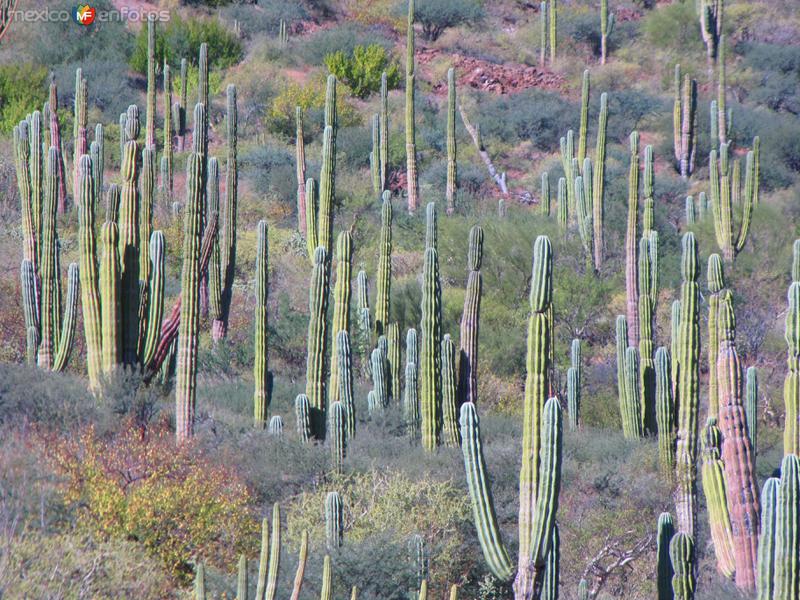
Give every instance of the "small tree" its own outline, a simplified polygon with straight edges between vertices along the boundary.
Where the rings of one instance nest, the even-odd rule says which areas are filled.
[[[324,60],[325,64],[330,72],[351,89],[353,95],[363,99],[380,89],[382,72],[386,71],[389,88],[396,88],[399,82],[399,70],[396,64],[391,62],[390,57],[382,46],[374,43],[367,46],[357,45],[350,56],[341,50],[327,55]]]
[[[424,38],[429,41],[436,41],[446,28],[469,23],[474,23],[483,17],[484,13],[482,0],[427,0],[423,2],[418,2],[415,6],[415,20],[422,24]]]

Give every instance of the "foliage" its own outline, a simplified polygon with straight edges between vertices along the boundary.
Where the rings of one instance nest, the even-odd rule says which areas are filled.
[[[427,0],[415,4],[415,20],[422,24],[424,37],[430,41],[436,41],[446,28],[467,24],[475,23],[484,16],[483,0]]]
[[[31,111],[31,106],[41,107],[47,97],[47,70],[43,67],[39,67],[28,64],[6,64],[0,66],[0,131],[9,132]]]
[[[330,28],[322,30],[305,39],[303,45],[299,48],[300,56],[304,61],[310,64],[321,64],[327,55],[341,50],[347,55],[351,55],[356,47],[360,45],[365,47],[375,44],[383,46],[389,52],[395,43],[383,31],[376,27],[369,27],[354,23],[347,23]]]
[[[744,65],[759,71],[757,83],[750,88],[748,95],[750,100],[766,106],[772,110],[785,111],[796,115],[800,114],[800,94],[797,74],[800,70],[800,48],[793,46],[786,46],[774,44],[754,43],[743,43],[736,50],[744,53]]]
[[[391,61],[391,57],[383,47],[377,44],[372,44],[366,47],[361,45],[356,46],[350,55],[340,50],[325,57],[324,62],[330,73],[350,88],[354,96],[363,99],[380,89],[382,74],[385,70],[387,77],[387,82],[389,89],[395,89],[400,83],[400,72],[397,64]]]
[[[170,573],[186,581],[190,577],[192,557],[199,556],[211,564],[231,566],[242,551],[254,542],[257,524],[249,510],[251,495],[237,473],[229,467],[217,464],[191,442],[176,446],[171,428],[165,422],[148,430],[128,425],[115,435],[101,437],[91,426],[75,437],[57,437],[44,442],[55,469],[64,479],[62,491],[64,501],[76,511],[79,525],[108,539],[137,540],[152,555],[158,558]]]
[[[201,43],[208,43],[210,64],[212,68],[226,68],[240,61],[243,57],[243,48],[241,42],[216,19],[183,19],[176,14],[163,29],[156,27],[155,38],[155,54],[157,64],[162,64],[165,60],[174,68],[179,68],[181,59],[185,58],[193,64],[196,64]],[[133,51],[130,57],[130,66],[134,71],[144,74],[147,68],[147,27],[141,27],[136,37]]]
[[[703,42],[698,34],[698,19],[694,3],[686,2],[679,2],[666,5],[663,4],[648,14],[643,21],[642,30],[648,42],[656,48],[673,50],[676,54],[700,50]]]

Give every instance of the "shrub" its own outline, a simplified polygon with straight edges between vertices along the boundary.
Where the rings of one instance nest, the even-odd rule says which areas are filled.
[[[800,91],[798,91],[798,78],[797,74],[800,70],[800,48],[774,44],[749,43],[738,46],[736,51],[743,51],[745,57],[744,64],[760,72],[755,84],[749,91],[748,98],[757,103],[762,104],[774,110],[783,110],[796,115],[800,113]]]
[[[703,46],[701,38],[698,34],[698,19],[694,3],[683,2],[666,5],[662,5],[648,14],[643,21],[643,31],[648,42],[657,48],[672,50],[683,55],[689,52],[700,51]]]
[[[4,132],[10,132],[27,114],[36,109],[40,109],[47,97],[47,68],[26,64],[7,64],[0,66],[0,130]]]
[[[356,46],[369,46],[375,44],[382,45],[388,52],[394,45],[394,41],[382,30],[378,27],[366,27],[356,23],[346,23],[346,24],[317,32],[304,42],[299,51],[302,59],[310,64],[321,64],[327,55],[341,50],[346,54],[352,54]]]
[[[415,20],[422,24],[424,37],[430,41],[435,41],[443,32],[447,28],[475,22],[482,18],[484,13],[482,0],[428,0],[415,4]]]
[[[179,67],[181,58],[185,58],[193,64],[197,63],[200,45],[204,42],[208,44],[210,65],[217,68],[226,68],[240,61],[243,57],[242,43],[216,19],[194,19],[184,20],[176,16],[162,29],[157,26],[155,36],[156,62],[161,65],[165,60],[175,68]],[[146,74],[147,62],[147,27],[142,27],[136,37],[134,49],[130,57],[130,68],[139,73]]]
[[[396,63],[392,62],[391,58],[383,47],[377,44],[372,44],[366,47],[361,45],[356,46],[350,55],[340,50],[325,57],[324,61],[329,71],[350,88],[353,95],[362,99],[379,90],[380,91],[382,74],[385,70],[387,76],[387,83],[390,89],[394,89],[399,85],[400,79],[399,69]]]
[[[198,555],[211,564],[231,567],[242,550],[251,548],[258,524],[247,508],[252,496],[237,473],[228,467],[216,464],[192,442],[176,446],[171,430],[165,422],[148,430],[130,426],[113,435],[102,437],[91,426],[78,435],[44,440],[45,449],[56,470],[64,479],[62,491],[63,500],[75,509],[80,525],[109,539],[124,539],[139,541],[149,553],[158,558],[169,572],[186,581],[192,573],[190,561]]]
[[[267,196],[282,203],[295,204],[296,186],[295,158],[293,153],[280,146],[266,145],[252,149],[241,157],[240,164],[244,177],[252,182],[254,191],[261,197]]]

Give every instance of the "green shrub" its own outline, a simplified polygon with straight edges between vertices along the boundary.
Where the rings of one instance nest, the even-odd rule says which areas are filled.
[[[754,86],[748,90],[748,99],[771,109],[789,112],[796,115],[800,113],[800,89],[798,89],[798,72],[800,72],[800,47],[761,43],[741,43],[736,49],[738,53],[744,53],[744,64],[759,72]]]
[[[391,57],[383,47],[377,44],[372,44],[368,46],[357,45],[353,50],[352,55],[340,50],[331,54],[326,55],[324,62],[329,71],[339,80],[349,87],[353,95],[362,99],[379,90],[381,86],[382,72],[387,72],[387,82],[390,89],[396,88],[401,80],[398,65],[391,61]]]
[[[388,52],[394,45],[394,41],[387,36],[381,28],[364,26],[357,23],[346,23],[339,26],[321,30],[305,39],[303,44],[298,50],[302,59],[309,64],[322,64],[326,55],[341,51],[348,55],[353,53],[356,46],[368,46],[376,44],[383,46]]]
[[[0,131],[9,132],[30,112],[37,109],[41,110],[43,103],[47,98],[47,68],[26,64],[8,64],[0,66]]]
[[[163,29],[157,26],[155,37],[156,62],[161,65],[165,60],[174,68],[178,68],[183,57],[193,64],[197,63],[200,45],[204,42],[208,44],[210,67],[226,68],[240,61],[243,57],[243,48],[241,42],[216,19],[183,19],[176,15]],[[146,74],[147,62],[147,27],[142,27],[136,37],[134,48],[130,58],[130,68],[139,73]]]
[[[684,56],[690,52],[702,50],[703,44],[698,31],[699,25],[695,5],[691,2],[682,2],[666,5],[662,5],[648,14],[643,20],[642,29],[648,42],[657,48],[672,50]]]
[[[415,20],[422,24],[424,37],[429,41],[435,41],[448,28],[473,23],[481,19],[484,14],[483,4],[482,0],[428,0],[415,4]],[[400,10],[405,11],[405,2],[401,2]]]

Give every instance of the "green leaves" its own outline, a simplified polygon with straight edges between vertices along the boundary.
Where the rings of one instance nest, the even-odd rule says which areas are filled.
[[[398,65],[394,63],[384,47],[378,44],[370,44],[366,46],[357,45],[350,54],[340,50],[326,55],[324,59],[325,64],[331,74],[335,75],[337,79],[349,87],[353,96],[363,99],[380,89],[382,72],[386,70],[388,87],[392,89],[399,85],[400,75]]]

